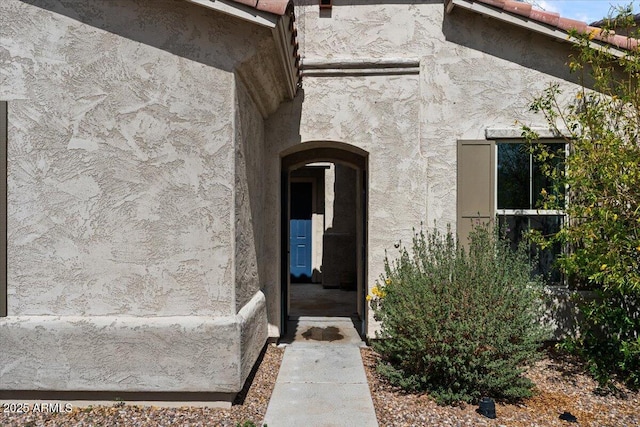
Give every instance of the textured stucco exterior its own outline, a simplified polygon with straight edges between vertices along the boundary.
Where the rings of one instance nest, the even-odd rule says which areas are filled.
[[[563,84],[576,78],[569,73],[566,61],[572,46],[459,9],[446,16],[443,3],[429,2],[409,5],[401,3],[388,4],[336,1],[330,18],[319,16],[315,5],[301,0],[297,10],[302,61],[353,59],[420,59],[420,75],[379,77],[381,81],[395,81],[404,88],[392,105],[382,104],[375,99],[382,92],[381,87],[366,85],[370,92],[360,91],[356,81],[364,85],[368,77],[306,77],[304,81],[305,96],[303,115],[321,103],[331,104],[333,113],[302,121],[302,141],[310,139],[336,139],[364,147],[362,142],[378,126],[376,113],[385,114],[382,125],[390,125],[386,137],[399,141],[413,141],[412,151],[423,159],[426,169],[426,180],[421,180],[420,170],[408,169],[409,163],[398,165],[397,169],[408,181],[401,191],[414,193],[424,203],[421,218],[426,224],[455,224],[455,152],[457,139],[484,139],[485,129],[493,127],[520,127],[515,121],[545,125],[542,118],[528,112],[528,102],[554,80]],[[405,105],[412,95],[418,100],[418,121],[408,115],[399,124],[393,123],[394,115],[385,115]],[[349,98],[353,106],[359,106],[364,97],[372,100],[368,109],[350,109],[340,101]],[[342,124],[352,123],[359,118],[367,122],[345,136]],[[412,158],[411,153],[397,146],[405,158]],[[378,181],[371,172],[372,187]],[[412,228],[407,222],[402,228]],[[318,133],[329,135],[319,138]]]
[[[9,315],[118,315],[133,312],[144,316],[199,315],[229,315],[233,313],[233,202],[234,181],[233,110],[234,77],[229,69],[247,54],[237,37],[259,37],[250,25],[231,24],[223,17],[183,3],[147,1],[73,2],[69,9],[49,10],[12,0],[2,4],[3,60],[13,65],[8,70],[3,66],[2,96],[10,101],[8,219]],[[161,19],[162,27],[150,25],[154,17]],[[186,54],[176,55],[188,44]]]
[[[350,288],[355,285],[357,276],[356,260],[357,248],[356,235],[357,209],[356,205],[357,195],[357,171],[350,167],[339,164],[335,166],[332,211],[333,217],[331,224],[323,234],[323,286],[339,286],[343,288]]]
[[[263,198],[262,168],[264,153],[264,129],[262,117],[253,103],[242,83],[238,82],[236,86],[236,123],[235,188],[235,209],[236,233],[235,237],[236,275],[235,279],[236,291],[236,309],[240,309],[260,288],[261,268],[266,260],[258,259],[258,255],[263,255],[262,242],[264,232],[261,213],[264,209]]]
[[[259,54],[277,57],[271,30],[182,1],[162,0],[67,1],[9,0],[0,3],[0,98],[9,102],[8,157],[8,317],[0,319],[0,389],[29,390],[209,391],[234,393],[240,390],[267,337],[265,297],[260,288],[256,254],[260,254],[260,223],[252,218],[260,205],[250,206],[248,191],[256,191],[261,154],[263,118],[235,72]],[[281,86],[260,93],[267,112],[279,103]],[[274,60],[261,63],[265,74],[273,75]]]
[[[0,337],[4,346],[0,357],[0,390],[61,391],[182,392],[196,392],[237,393],[242,387],[267,337],[265,301],[264,295],[259,291],[236,316],[221,317],[187,316],[156,317],[72,316],[11,316],[0,322]]]
[[[330,12],[318,13],[317,3],[298,0],[296,10],[302,64],[333,63],[334,73],[303,72],[303,90],[296,100],[283,104],[267,124],[268,166],[265,171],[271,180],[277,181],[276,155],[289,147],[310,141],[338,141],[356,146],[369,153],[368,194],[367,288],[371,288],[383,270],[385,248],[392,255],[397,242],[410,243],[413,228],[438,226],[441,230],[456,223],[456,144],[459,139],[484,139],[487,128],[520,128],[518,122],[544,127],[544,119],[527,111],[529,101],[553,81],[567,87],[575,84],[565,64],[572,46],[459,8],[446,15],[444,5],[438,2],[362,2],[335,0]],[[403,62],[419,60],[419,71],[375,70],[358,69],[358,63]],[[277,301],[269,299],[269,319],[276,319]],[[367,334],[372,335],[377,326],[369,312]],[[266,197],[276,204],[276,191]],[[276,246],[277,234],[266,240]]]
[[[383,271],[386,249],[392,257],[396,243],[410,243],[414,228],[456,226],[456,149],[458,139],[484,139],[488,128],[515,136],[521,123],[544,127],[543,119],[528,112],[528,101],[552,82],[574,86],[565,64],[571,45],[458,8],[446,15],[443,2],[334,0],[332,10],[319,12],[317,1],[296,0],[295,21],[304,80],[294,99],[291,79],[286,80],[293,64],[280,63],[293,47],[282,48],[282,28],[294,28],[284,16],[274,28],[232,16],[184,0],[3,0],[0,4],[0,100],[8,102],[8,156],[7,317],[0,319],[0,390],[239,392],[268,336],[277,337],[282,331],[282,248],[282,165],[286,155],[310,147],[324,147],[358,157],[360,167],[337,158],[318,158],[313,161],[335,161],[325,185],[340,185],[342,175],[350,186],[326,189],[326,225],[339,226],[348,216],[330,199],[345,191],[350,225],[337,231],[354,235],[360,313],[365,319],[369,337],[378,327],[364,307],[364,297]]]

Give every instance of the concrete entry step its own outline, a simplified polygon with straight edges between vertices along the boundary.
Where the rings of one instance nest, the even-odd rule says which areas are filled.
[[[267,409],[264,423],[272,427],[333,427],[350,426],[374,427],[378,426],[359,348],[364,345],[350,318],[300,318],[293,321],[295,329],[289,328],[290,335],[273,393]]]
[[[362,327],[361,321],[355,317],[321,317],[301,316],[290,319],[287,325],[287,334],[279,341],[285,344],[318,343],[349,344],[359,346],[364,345],[361,337],[359,333]]]

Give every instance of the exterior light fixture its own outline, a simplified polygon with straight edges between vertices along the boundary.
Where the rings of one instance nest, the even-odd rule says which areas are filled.
[[[319,0],[319,5],[320,9],[331,9],[333,0]]]
[[[482,397],[479,403],[479,407],[478,412],[482,415],[486,417],[491,419],[495,419],[496,417],[495,404],[494,400],[488,397]]]

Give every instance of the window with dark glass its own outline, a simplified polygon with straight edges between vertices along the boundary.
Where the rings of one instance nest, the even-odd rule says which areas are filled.
[[[497,210],[499,223],[514,247],[520,244],[524,234],[530,230],[535,230],[547,236],[557,233],[560,229],[565,217],[563,209],[546,209],[543,194],[554,195],[560,201],[564,200],[564,189],[553,182],[543,173],[543,168],[562,168],[565,152],[563,143],[545,143],[544,147],[548,153],[552,154],[541,160],[530,151],[527,144],[515,142],[496,143],[497,153]],[[535,274],[543,275],[549,283],[560,283],[563,278],[555,265],[555,261],[562,249],[559,244],[542,250],[531,244],[529,251]]]

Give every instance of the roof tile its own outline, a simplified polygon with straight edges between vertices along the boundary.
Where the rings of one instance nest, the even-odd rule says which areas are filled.
[[[532,9],[529,18],[552,26],[557,27],[560,17],[559,13],[543,11],[542,10]]]
[[[601,37],[601,39],[607,39],[605,41],[618,47],[624,49],[634,50],[638,48],[638,39],[628,37],[620,35],[609,35],[609,37]]]
[[[511,0],[508,0],[504,2],[503,8],[505,11],[515,13],[529,18],[532,8],[531,4]]]
[[[589,33],[593,38],[623,49],[638,49],[638,39],[614,34],[612,31],[608,33],[597,27],[590,26],[585,22],[561,17],[559,14],[532,8],[529,4],[512,0],[471,0],[473,1],[495,7],[504,11],[526,17],[526,18],[566,31],[576,30],[580,33]]]
[[[273,14],[282,16],[286,14],[289,6],[293,4],[291,0],[231,0],[233,1],[253,8],[261,11],[268,12]]]
[[[566,31],[575,30],[579,32],[579,33],[583,33],[587,31],[587,26],[586,22],[576,20],[562,17],[560,17],[557,26],[558,28]]]
[[[293,3],[288,0],[259,0],[257,6],[258,9],[264,11],[272,13],[278,15],[284,15],[290,3]]]

